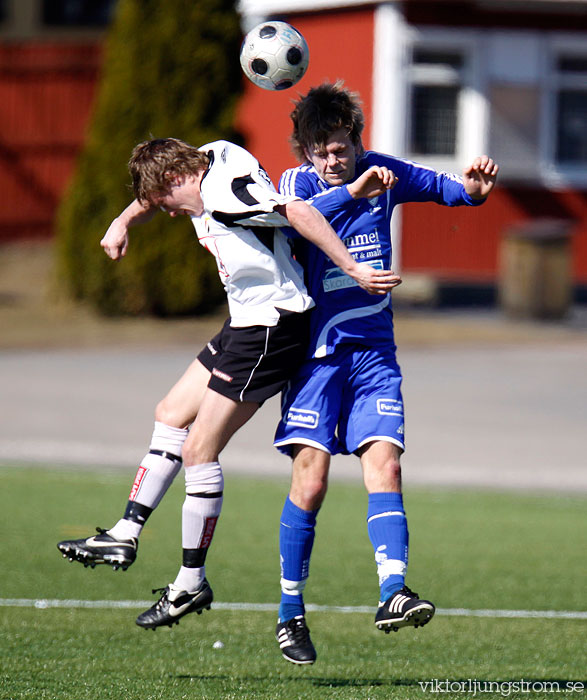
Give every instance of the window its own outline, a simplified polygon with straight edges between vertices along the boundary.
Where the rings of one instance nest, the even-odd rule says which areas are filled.
[[[587,165],[587,55],[583,56],[559,56],[557,66],[559,87],[556,97],[556,160],[562,165]]]
[[[486,93],[489,107],[488,148],[492,156],[501,164],[501,180],[538,181],[551,187],[585,186],[587,181],[587,49],[584,36],[553,33],[525,32],[496,32],[489,35],[490,50],[485,68],[487,76]]]
[[[414,48],[410,73],[411,95],[409,133],[409,152],[417,156],[445,156],[454,157],[457,152],[457,144],[459,120],[459,105],[462,83],[463,56],[457,53],[421,48]]]
[[[405,122],[400,133],[406,156],[434,168],[456,172],[473,156],[488,152],[501,165],[501,181],[541,182],[550,187],[587,186],[587,46],[584,33],[567,33],[493,29],[481,30],[459,30],[419,27],[413,30],[406,43],[405,68],[402,77],[405,81]]]
[[[46,26],[86,27],[102,27],[108,25],[112,18],[116,0],[42,0],[42,21]]]
[[[529,174],[540,172],[540,113],[540,91],[538,85],[521,85],[492,80],[488,87],[488,96],[490,108],[489,129],[489,152],[500,165],[502,172],[510,179],[528,180]]]

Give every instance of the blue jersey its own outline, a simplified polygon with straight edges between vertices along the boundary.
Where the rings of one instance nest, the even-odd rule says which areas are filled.
[[[332,187],[321,178],[313,166],[308,163],[284,171],[278,187],[283,194],[297,196],[309,202],[325,216],[357,262],[366,262],[379,269],[390,269],[392,253],[390,223],[394,206],[406,202],[433,202],[449,206],[481,204],[483,200],[474,200],[466,193],[461,178],[455,175],[441,172],[409,161],[369,151],[357,159],[355,178],[374,165],[387,166],[399,179],[394,188],[375,198],[353,200],[346,186]],[[371,295],[361,289],[355,281],[344,273],[318,248],[300,238],[297,242],[296,256],[305,270],[308,290],[317,305],[312,315],[312,330],[309,354],[314,357],[323,357],[332,353],[339,343],[354,343],[372,347],[382,345],[394,347],[391,295]]]

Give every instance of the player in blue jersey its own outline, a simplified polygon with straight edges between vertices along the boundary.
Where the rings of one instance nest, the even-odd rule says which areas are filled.
[[[405,448],[401,372],[396,360],[391,295],[374,296],[366,294],[318,249],[299,240],[297,255],[305,269],[308,289],[317,304],[311,319],[311,340],[307,359],[283,393],[282,417],[276,433],[275,446],[293,458],[291,487],[282,512],[280,529],[281,597],[276,634],[284,659],[297,664],[313,663],[317,657],[305,619],[303,592],[308,576],[317,515],[326,493],[331,454],[356,454],[360,459],[368,495],[367,528],[374,551],[380,587],[380,600],[374,621],[377,628],[386,632],[408,626],[421,627],[433,617],[435,607],[405,586],[408,552],[408,531],[401,489],[400,457]],[[316,86],[297,102],[291,115],[293,123],[292,145],[301,165],[283,173],[280,183],[281,193],[300,196],[322,212],[357,261],[369,262],[375,268],[389,270],[392,260],[390,221],[394,207],[404,202],[433,202],[449,206],[482,204],[495,184],[498,167],[488,156],[476,157],[461,177],[439,172],[412,162],[363,149],[361,138],[364,119],[358,98],[338,83]]]

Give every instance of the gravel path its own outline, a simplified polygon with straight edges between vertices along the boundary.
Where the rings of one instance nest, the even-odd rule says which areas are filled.
[[[587,344],[580,338],[575,342],[517,344],[505,343],[489,346],[442,345],[430,347],[409,344],[400,352],[407,412],[407,451],[403,461],[405,485],[463,486],[587,492],[586,426],[587,386]],[[3,391],[0,407],[0,463],[62,464],[66,467],[127,469],[130,477],[145,451],[152,428],[154,406],[193,358],[196,350],[184,346],[152,350],[124,348],[0,352],[0,385]],[[279,411],[278,399],[271,400],[240,433],[236,435],[221,457],[227,474],[242,473],[289,476],[289,461],[270,446]],[[353,457],[335,458],[331,478],[360,479],[359,462]]]

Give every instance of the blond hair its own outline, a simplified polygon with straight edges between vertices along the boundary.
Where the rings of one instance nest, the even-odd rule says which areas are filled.
[[[210,160],[207,154],[179,139],[173,138],[166,138],[142,142],[134,148],[128,163],[129,171],[131,175],[133,192],[137,200],[154,205],[156,200],[168,194],[175,179],[197,174],[208,167]]]

